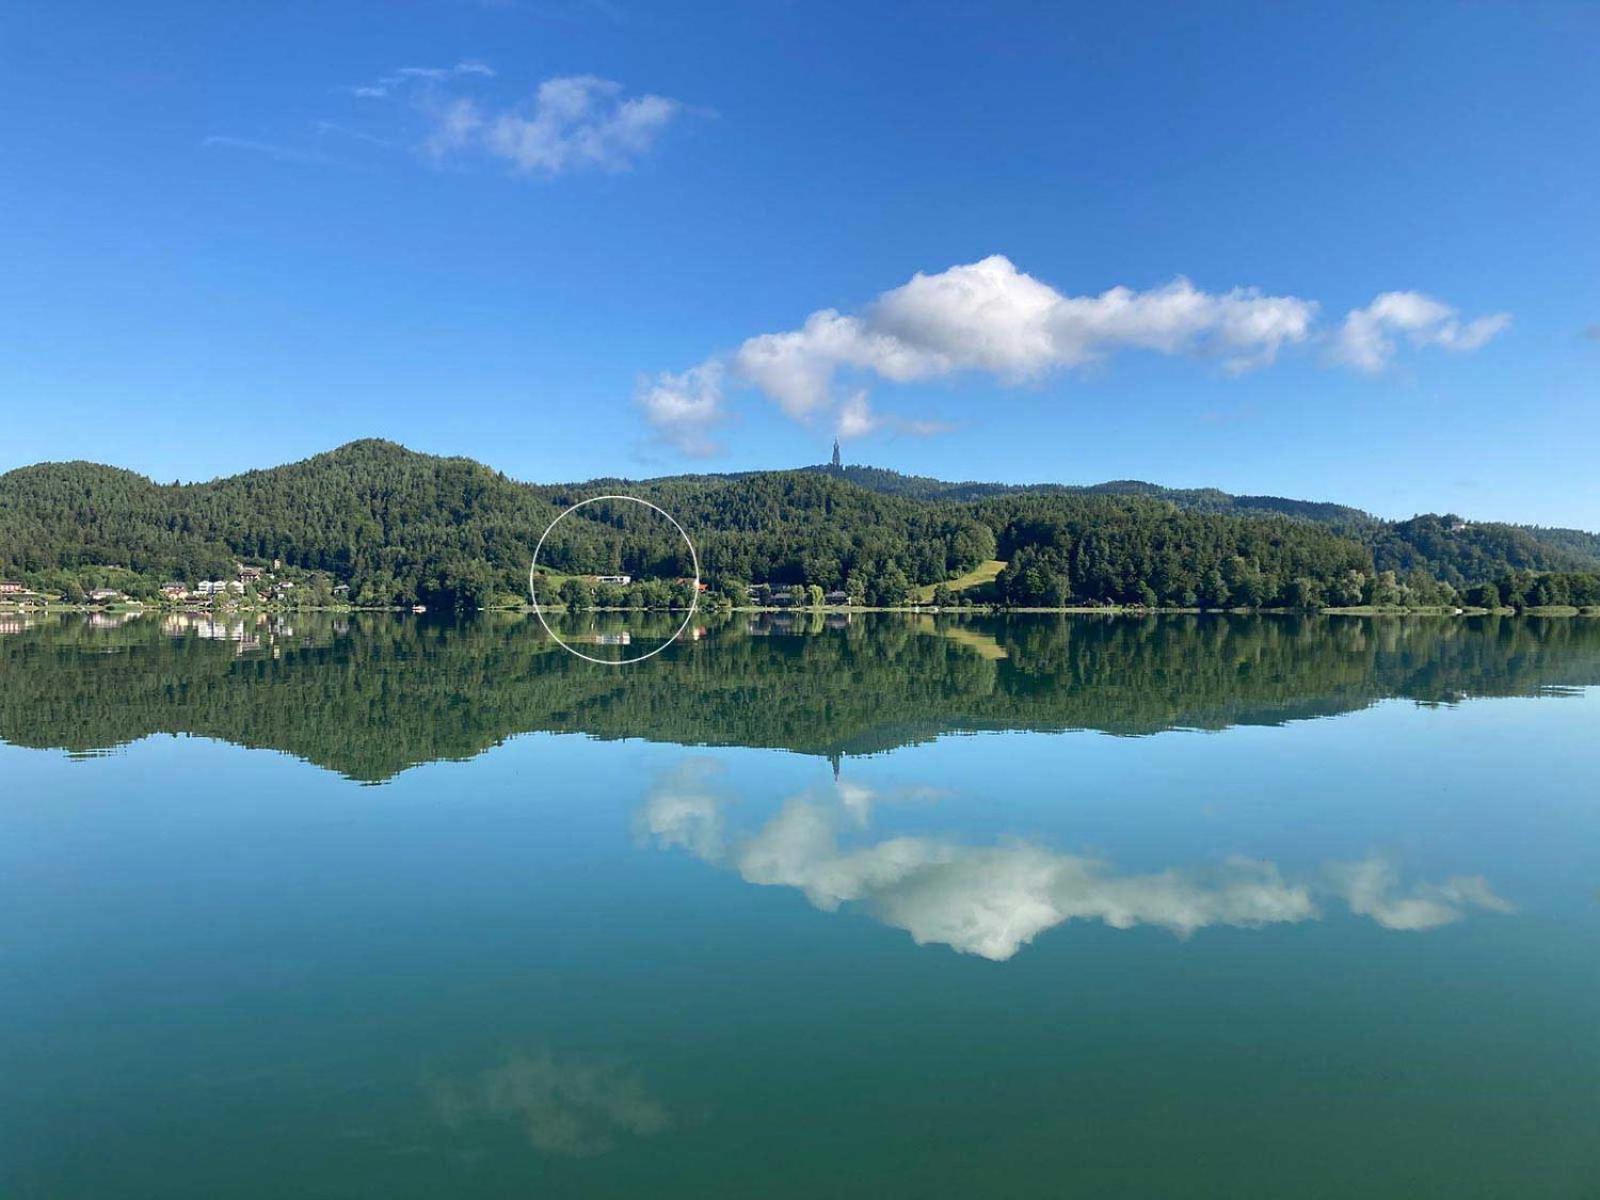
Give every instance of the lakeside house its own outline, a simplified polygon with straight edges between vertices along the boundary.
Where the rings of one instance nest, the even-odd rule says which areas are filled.
[[[238,581],[242,584],[259,583],[263,577],[264,572],[262,568],[245,566],[241,564],[236,564],[236,572]]]
[[[24,584],[18,581],[4,580],[0,580],[0,595],[15,595],[24,593],[28,590]]]
[[[100,588],[87,592],[87,598],[93,603],[110,603],[125,599],[124,593],[114,589]]]
[[[835,590],[827,592],[825,596],[825,603],[830,606],[843,606],[849,604],[849,596],[844,590]]]
[[[625,574],[599,575],[591,577],[596,584],[604,584],[626,586],[632,582],[632,576]]]
[[[182,600],[188,595],[188,589],[186,584],[179,582],[168,582],[161,585],[160,592],[167,600]]]

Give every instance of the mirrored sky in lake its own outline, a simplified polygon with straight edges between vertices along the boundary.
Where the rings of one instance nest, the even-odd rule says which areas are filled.
[[[0,931],[0,1192],[23,1197],[684,1195],[1588,1196],[1599,1179],[1600,1045],[1593,1016],[1600,998],[1600,622],[1307,621],[859,621],[848,628],[711,626],[646,675],[574,664],[520,623],[318,622],[215,636],[156,624],[39,626],[0,637]]]

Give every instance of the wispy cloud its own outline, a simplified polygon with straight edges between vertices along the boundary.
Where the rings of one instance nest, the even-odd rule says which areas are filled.
[[[345,90],[360,98],[379,99],[388,97],[406,86],[421,81],[438,83],[452,78],[473,77],[494,78],[497,72],[488,65],[478,60],[462,60],[449,67],[402,67],[372,82],[352,86]]]
[[[1384,371],[1396,354],[1400,337],[1416,347],[1436,347],[1457,352],[1476,351],[1511,325],[1511,316],[1503,312],[1463,322],[1455,308],[1414,290],[1381,293],[1366,307],[1349,311],[1329,353],[1333,361],[1368,374]]]
[[[318,150],[283,145],[227,135],[211,135],[202,139],[201,146],[207,149],[233,150],[262,155],[279,162],[306,165],[325,165],[335,161]]]
[[[666,129],[688,114],[709,115],[709,111],[654,93],[629,95],[620,83],[589,74],[545,79],[524,102],[500,103],[480,95],[498,76],[495,68],[480,60],[466,58],[448,66],[405,66],[370,81],[338,89],[358,102],[359,116],[316,121],[318,136],[334,135],[375,148],[405,150],[434,165],[474,160],[503,164],[517,174],[550,177],[589,170],[620,172],[629,170],[648,154]],[[253,150],[285,162],[331,162],[319,149],[219,135],[206,139],[204,145]]]
[[[319,134],[348,139],[372,146],[388,149],[394,148],[399,144],[393,140],[385,138],[335,122],[323,120],[317,122],[316,129]]]
[[[592,75],[552,78],[541,83],[530,103],[498,110],[469,97],[429,93],[419,98],[417,106],[431,126],[422,146],[431,159],[443,160],[464,155],[479,155],[506,162],[517,172],[550,176],[583,169],[622,171],[631,168],[652,146],[663,130],[687,110],[680,101],[653,94],[627,96],[621,84]]]

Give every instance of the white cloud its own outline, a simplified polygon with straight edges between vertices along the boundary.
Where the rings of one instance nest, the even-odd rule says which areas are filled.
[[[1511,325],[1511,316],[1503,312],[1462,322],[1456,309],[1419,292],[1385,292],[1374,299],[1368,306],[1348,312],[1332,347],[1331,356],[1334,361],[1367,373],[1379,373],[1389,364],[1397,350],[1397,338],[1403,337],[1416,347],[1434,346],[1462,353],[1478,349]]]
[[[722,403],[723,368],[717,360],[711,360],[681,373],[663,372],[653,378],[641,382],[636,398],[648,421],[664,440],[689,456],[702,457],[716,453],[720,446],[710,437],[710,431],[725,418]]]
[[[1039,379],[1054,371],[1086,367],[1128,350],[1210,360],[1232,375],[1273,364],[1283,350],[1313,338],[1319,306],[1316,301],[1243,287],[1215,293],[1203,291],[1183,276],[1143,292],[1121,285],[1094,295],[1069,295],[1021,271],[1005,256],[996,255],[933,274],[918,273],[907,283],[880,295],[855,314],[828,307],[811,313],[796,329],[751,336],[730,353],[707,361],[725,364],[728,384],[754,389],[796,420],[809,423],[826,413],[841,437],[856,437],[883,429],[922,434],[944,431],[950,426],[879,413],[856,379],[840,387],[843,374],[901,384],[978,372],[1007,387]],[[1332,342],[1330,360],[1367,371],[1381,370],[1396,350],[1396,337],[1460,352],[1478,349],[1511,323],[1504,312],[1465,322],[1448,306],[1416,292],[1390,292],[1348,315]],[[727,400],[720,388],[708,400],[720,413]]]
[[[1085,366],[1127,349],[1213,358],[1231,373],[1272,363],[1283,346],[1305,341],[1315,317],[1315,302],[1242,288],[1219,294],[1203,292],[1184,278],[1144,292],[1120,286],[1094,296],[1069,296],[1018,270],[1008,258],[997,255],[931,275],[919,273],[903,286],[882,294],[856,315],[825,308],[811,314],[798,329],[750,337],[727,358],[730,378],[761,393],[792,417],[803,421],[828,411],[842,437],[858,436],[883,428],[927,435],[948,426],[875,414],[865,391],[856,388],[841,396],[835,385],[839,374],[849,371],[900,384],[977,371],[1010,386],[1036,379],[1053,370]]]
[[[856,368],[898,384],[966,371],[985,372],[1008,384],[1031,380],[1055,369],[1083,366],[1123,349],[1142,349],[1168,355],[1200,354],[1218,357],[1229,369],[1245,369],[1273,361],[1283,344],[1304,341],[1316,312],[1315,303],[1296,298],[1263,296],[1253,288],[1209,295],[1182,278],[1142,293],[1118,286],[1096,296],[1068,296],[1018,270],[1009,259],[998,255],[932,275],[919,273],[908,283],[881,295],[859,316],[845,316],[832,309],[815,312],[798,331],[752,337],[733,356],[737,373],[797,416],[830,404],[833,379],[841,369]]]
[[[580,169],[627,170],[651,148],[663,129],[690,109],[678,100],[654,94],[627,97],[621,84],[592,75],[563,76],[544,80],[526,103],[501,107],[462,90],[498,75],[487,63],[468,59],[447,67],[411,66],[346,90],[358,98],[397,101],[414,108],[425,126],[416,149],[435,163],[471,154],[504,162],[520,173],[536,173],[551,176]]]

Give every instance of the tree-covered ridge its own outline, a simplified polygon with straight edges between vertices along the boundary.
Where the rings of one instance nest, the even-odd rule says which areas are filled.
[[[1278,722],[1345,712],[1391,696],[1444,704],[1466,696],[1538,694],[1551,687],[1600,684],[1600,622],[1561,619],[1184,616],[1004,616],[961,618],[887,614],[828,619],[816,614],[731,617],[649,661],[622,671],[591,665],[560,651],[529,615],[495,614],[459,622],[375,614],[323,615],[216,625],[182,619],[49,617],[0,623],[0,740],[89,753],[158,733],[191,734],[284,751],[359,780],[380,781],[420,762],[470,757],[519,732],[550,731],[681,743],[779,748],[826,756],[875,752],[957,731],[1094,729],[1119,735]]]
[[[1373,551],[1375,569],[1404,575],[1418,568],[1455,587],[1486,580],[1511,570],[1600,571],[1600,534],[1571,529],[1516,525],[1496,522],[1468,523],[1452,515],[1429,514],[1391,523],[1352,506],[1263,495],[1235,495],[1214,488],[1178,489],[1135,480],[1121,480],[1081,486],[1052,484],[1014,485],[975,482],[951,483],[876,468],[845,465],[841,477],[876,491],[926,498],[975,500],[1018,495],[1091,495],[1134,496],[1169,502],[1183,511],[1232,516],[1285,516],[1325,525]]]
[[[523,596],[532,548],[558,512],[599,492],[627,492],[662,505],[686,527],[698,548],[702,575],[738,598],[744,584],[809,585],[880,605],[901,604],[915,587],[938,584],[998,556],[1009,562],[992,598],[1019,605],[1103,603],[1294,606],[1372,602],[1450,602],[1468,587],[1516,572],[1600,570],[1581,534],[1426,517],[1390,524],[1345,507],[1119,483],[1086,488],[943,484],[857,467],[547,485],[520,483],[471,460],[421,455],[389,442],[369,439],[289,465],[193,484],[158,484],[134,473],[88,463],[41,464],[0,475],[0,575],[71,596],[102,585],[151,596],[163,581],[231,577],[235,562],[270,563],[349,587],[356,602],[476,606]],[[557,572],[675,577],[691,572],[681,541],[666,525],[640,520],[638,506],[589,506],[561,524],[546,565]]]

